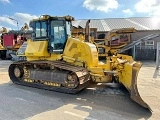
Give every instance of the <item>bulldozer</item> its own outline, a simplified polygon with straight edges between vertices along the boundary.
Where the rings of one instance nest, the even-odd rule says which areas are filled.
[[[96,42],[99,49],[99,56],[101,57],[110,55],[114,55],[117,54],[117,50],[118,51],[132,42],[131,39],[131,33],[135,33],[136,31],[136,29],[134,28],[121,28],[117,29],[113,29],[107,33],[107,35],[105,39],[105,35],[103,39],[93,39],[92,41]],[[103,34],[98,35],[101,37]],[[128,52],[127,54],[129,55]],[[131,56],[131,53],[130,54]]]
[[[0,34],[2,34],[0,40],[1,40],[0,45],[0,57],[2,60],[7,59],[11,59],[12,57],[12,55],[16,54],[17,51],[21,46],[26,39],[27,38],[23,35],[25,30],[28,30],[29,28],[26,22],[23,27],[19,30],[21,31],[13,31],[15,30],[6,31],[8,30],[4,27],[2,27],[2,31],[1,29]]]
[[[132,41],[131,40],[131,34],[136,32],[137,30],[135,28],[131,27],[129,28],[121,28],[113,29],[109,31],[106,33],[99,33],[97,32],[97,28],[89,28],[90,34],[90,42],[96,44],[96,45],[98,48],[98,54],[100,58],[107,57],[105,56],[110,56],[115,54],[121,49],[124,47],[128,46]],[[85,28],[83,28],[80,26],[76,27],[78,26],[73,26],[72,35],[72,37],[76,37],[79,36],[78,33],[85,31]],[[131,55],[132,52],[127,50],[125,54],[130,55]]]
[[[0,57],[1,59],[5,59],[6,53],[6,51],[3,45],[3,40],[2,35],[1,35],[0,40]],[[4,27],[2,27],[0,31],[0,35],[1,34],[6,34],[7,33],[7,29]]]
[[[32,87],[40,88],[49,90],[53,90],[59,92],[74,94],[86,88],[93,83],[111,83],[114,81],[123,85],[129,91],[131,99],[138,103],[145,108],[150,108],[142,99],[139,94],[137,87],[137,79],[138,73],[142,65],[142,63],[134,61],[131,56],[121,54],[111,55],[106,56],[105,61],[100,61],[96,44],[90,42],[89,30],[89,26],[90,20],[86,23],[86,30],[85,34],[79,32],[79,37],[73,38],[71,34],[72,30],[72,21],[75,19],[71,16],[63,16],[61,17],[57,16],[43,15],[38,18],[30,21],[30,27],[33,28],[32,39],[28,39],[24,53],[26,60],[17,61],[12,63],[9,67],[9,76],[12,82],[16,84]]]

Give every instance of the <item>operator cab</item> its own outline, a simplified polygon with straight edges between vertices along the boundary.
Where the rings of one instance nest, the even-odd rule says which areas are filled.
[[[51,53],[55,53],[59,54],[63,53],[64,48],[69,34],[70,37],[71,33],[71,29],[72,27],[71,22],[73,19],[74,18],[70,16],[58,17],[52,17],[47,15],[43,15],[41,19],[41,16],[39,19],[31,21],[29,26],[33,28],[33,36],[32,34],[33,41],[41,41],[48,40],[48,51]]]

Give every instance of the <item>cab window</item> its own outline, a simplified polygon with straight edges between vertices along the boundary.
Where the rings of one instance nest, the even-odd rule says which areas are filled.
[[[35,29],[36,37],[35,35],[36,38],[47,37],[47,26],[46,22],[36,22],[35,26],[36,25]]]
[[[53,36],[51,40],[51,46],[53,49],[54,50],[59,49],[63,49],[64,47],[65,41],[66,43],[66,38],[65,25],[63,20],[55,20],[51,21],[51,36]]]

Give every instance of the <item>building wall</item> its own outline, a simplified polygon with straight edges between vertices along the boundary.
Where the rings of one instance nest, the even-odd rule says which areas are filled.
[[[131,38],[133,42],[134,41],[146,36],[152,34],[160,34],[160,30],[158,31],[139,31],[131,34]],[[153,39],[154,41],[154,49],[156,49],[157,43],[159,40],[160,42],[160,37],[155,38]],[[143,42],[142,45],[145,45]]]
[[[160,42],[160,37],[156,37],[158,38],[154,38],[154,39],[150,41],[154,41],[154,45],[149,45],[144,42],[139,45],[141,46],[137,46],[136,49],[135,53],[133,53],[134,52],[132,48],[130,51],[131,53],[129,54],[133,56],[135,60],[155,60],[156,58],[156,52],[157,46],[157,42]],[[160,34],[160,30],[156,30],[158,31],[138,31],[134,33],[131,33],[131,42],[134,41],[138,40],[138,39],[142,38],[151,34]],[[103,32],[97,32],[97,36],[102,33],[105,33],[107,37],[107,32],[105,32],[101,31]]]
[[[150,41],[155,41],[153,43],[155,44],[153,45],[146,45],[146,43],[144,42],[139,45],[141,46],[137,46],[135,52],[135,59],[138,60],[155,60],[156,58],[156,52],[157,46],[157,42],[160,42],[160,37],[158,37],[153,39]],[[151,34],[160,34],[160,30],[158,31],[139,31],[135,33],[133,33],[131,34],[132,40],[133,41],[135,41],[141,38]]]

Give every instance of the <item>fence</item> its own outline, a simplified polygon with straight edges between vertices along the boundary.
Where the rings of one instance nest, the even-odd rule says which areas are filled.
[[[152,48],[148,49],[144,47],[141,48],[137,47],[136,46],[135,55],[135,59],[138,60],[154,60],[155,62],[156,58],[156,49]]]

